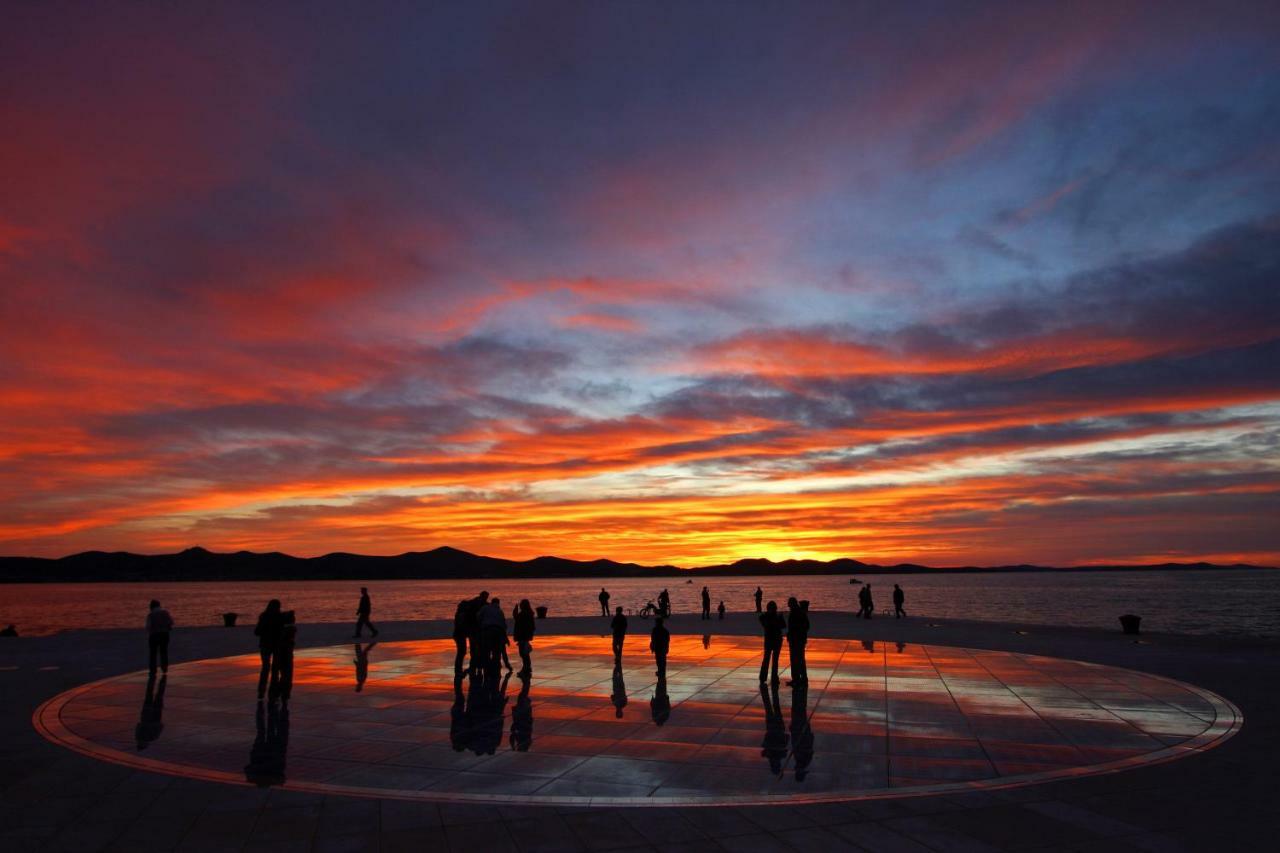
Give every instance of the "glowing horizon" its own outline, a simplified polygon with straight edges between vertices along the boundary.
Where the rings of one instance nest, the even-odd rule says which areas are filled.
[[[1209,16],[1193,4],[994,5],[979,15],[913,5],[868,11],[837,3],[803,16],[745,4],[728,16],[713,4],[667,9],[607,3],[386,11],[358,20],[320,6],[303,21],[284,9],[257,10],[252,28],[236,10],[23,8],[0,63],[0,280],[0,555],[56,556],[92,549],[398,553],[447,546],[511,560],[543,555],[689,567],[763,556],[955,565],[1240,562],[1280,565],[1280,16],[1268,4],[1230,4]]]

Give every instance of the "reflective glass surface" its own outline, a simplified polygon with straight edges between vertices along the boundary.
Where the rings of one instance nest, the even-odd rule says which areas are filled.
[[[358,794],[450,800],[496,799],[525,802],[696,803],[842,799],[1006,785],[1113,770],[1211,747],[1239,727],[1238,712],[1228,701],[1192,686],[1133,671],[1015,653],[863,641],[813,640],[807,646],[808,682],[791,684],[785,645],[779,683],[760,682],[761,641],[750,637],[672,636],[665,678],[658,677],[646,634],[629,636],[617,664],[607,636],[537,636],[529,678],[499,670],[455,678],[452,640],[364,643],[297,651],[290,700],[257,702],[258,654],[175,665],[165,677],[152,680],[145,671],[98,682],[61,695],[37,711],[36,726],[56,742],[107,760],[205,779]],[[522,666],[514,644],[507,649],[517,671]]]

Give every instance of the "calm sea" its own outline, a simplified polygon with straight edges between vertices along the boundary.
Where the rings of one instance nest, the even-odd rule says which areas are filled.
[[[451,618],[458,601],[484,588],[510,606],[522,598],[548,607],[551,615],[589,615],[599,611],[597,596],[602,584],[612,592],[611,605],[638,608],[667,585],[676,613],[700,610],[701,579],[611,579],[554,580],[342,581],[43,584],[0,585],[0,626],[14,622],[22,635],[48,634],[71,629],[141,627],[149,598],[160,598],[181,625],[220,625],[222,612],[234,610],[250,621],[270,597],[277,597],[304,622],[331,622],[352,619],[362,583],[371,589],[375,621]],[[878,610],[891,605],[890,594],[895,582],[904,586],[908,615],[1092,627],[1117,628],[1117,616],[1130,611],[1143,616],[1143,630],[1198,634],[1245,634],[1280,637],[1280,572],[1261,570],[1073,573],[1052,574],[870,575]],[[767,599],[807,598],[815,610],[855,609],[856,589],[845,576],[776,576],[759,578],[706,578],[715,605],[722,599],[730,613],[753,609],[751,594],[760,583]]]

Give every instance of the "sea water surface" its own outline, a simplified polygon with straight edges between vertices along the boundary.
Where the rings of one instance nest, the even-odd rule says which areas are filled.
[[[344,581],[0,584],[0,625],[15,624],[23,637],[86,628],[141,628],[150,598],[162,600],[180,626],[220,624],[223,611],[239,612],[241,621],[252,621],[268,599],[278,598],[305,624],[353,619],[362,584],[371,590],[374,622],[451,618],[458,601],[485,588],[508,608],[524,597],[553,615],[587,615],[600,612],[597,596],[602,585],[611,591],[611,605],[636,610],[667,587],[676,613],[699,611],[702,584],[709,586],[714,607],[722,599],[729,613],[753,610],[752,592],[759,583],[766,597],[784,606],[788,595],[810,600],[813,610],[856,610],[856,589],[848,576],[789,575],[760,577],[656,578]],[[877,611],[890,607],[894,582],[906,591],[906,609],[911,617],[955,618],[1116,629],[1119,615],[1131,612],[1143,616],[1142,630],[1197,634],[1280,636],[1280,571],[1268,570],[1106,571],[1102,572],[867,575],[860,579],[872,585]]]

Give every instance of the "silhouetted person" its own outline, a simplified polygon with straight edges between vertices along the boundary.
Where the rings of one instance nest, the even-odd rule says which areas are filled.
[[[611,622],[612,636],[612,649],[615,660],[615,666],[620,666],[628,624],[627,618],[624,614],[622,606],[618,606]]]
[[[717,609],[718,613],[718,617],[720,621],[724,621],[726,610],[724,602],[720,601]]]
[[[901,618],[907,615],[904,607],[905,595],[899,584],[894,584],[893,601],[895,609],[895,618]]]
[[[658,678],[655,689],[655,693],[650,703],[652,719],[657,726],[661,726],[670,718],[671,708],[670,700],[667,690],[665,673]]]
[[[255,714],[256,736],[251,749],[249,763],[244,769],[246,780],[262,787],[284,784],[288,738],[289,720],[287,707],[278,709],[274,703],[267,707],[259,703]]]
[[[656,663],[656,674],[660,679],[664,679],[666,674],[667,657],[670,643],[670,633],[664,626],[664,618],[660,616],[656,618],[654,626],[651,632],[650,649],[654,655]]]
[[[759,618],[763,629],[764,645],[764,653],[760,673],[760,682],[764,683],[767,679],[771,668],[771,677],[774,684],[779,681],[778,667],[783,635],[786,628],[786,621],[778,612],[776,601],[769,601],[765,611]]]
[[[455,612],[452,635],[456,647],[454,669],[455,677],[461,675],[464,669],[463,665],[467,651],[467,642],[470,631],[470,625],[475,617],[470,610],[468,600],[461,600]]]
[[[785,722],[782,715],[776,678],[770,689],[761,683],[760,692],[765,712],[765,735],[762,745],[761,755],[767,758],[771,772],[778,776],[782,776],[782,766],[787,754],[788,737]]]
[[[478,671],[483,667],[485,658],[485,650],[483,649],[482,632],[480,621],[480,611],[487,605],[489,595],[487,591],[481,591],[476,597],[470,600],[468,607],[470,614],[470,630],[468,636],[470,652],[468,671],[473,673]]]
[[[609,614],[609,605],[610,595],[606,589],[602,587],[598,597],[602,610],[602,615],[607,617]]]
[[[665,587],[660,593],[658,602],[661,616],[665,618],[669,617],[671,613],[670,594]]]
[[[711,597],[708,588],[704,586],[701,593],[702,607],[702,614],[701,618],[704,620],[711,620]]]
[[[151,676],[155,677],[158,661],[161,671],[167,673],[168,665],[168,652],[170,637],[174,622],[168,610],[161,606],[159,601],[152,599],[150,603],[145,625],[148,636],[149,658],[149,671]]]
[[[622,668],[619,666],[614,669],[612,679],[612,685],[611,702],[615,708],[615,718],[623,718],[623,710],[628,702],[623,672]]]
[[[140,717],[135,729],[135,737],[138,751],[143,750],[151,743],[158,739],[163,729],[162,719],[164,694],[167,683],[167,676],[161,676],[158,682],[153,672],[147,682]]]
[[[483,651],[482,660],[485,668],[495,674],[498,672],[503,653],[508,642],[506,620],[499,598],[494,598],[479,610],[479,619],[481,630],[481,644]]]
[[[794,596],[788,599],[788,625],[786,634],[792,679],[788,681],[788,685],[807,682],[806,645],[810,626],[807,613]]]
[[[702,642],[704,649],[709,649],[711,644],[711,635],[708,633],[704,633],[702,637]]]
[[[528,599],[522,599],[516,611],[513,627],[513,633],[522,663],[522,668],[519,675],[527,680],[532,675],[531,657],[531,642],[536,630],[536,618],[532,607]]]
[[[896,641],[896,651],[901,654],[905,651],[906,644],[902,641]]]
[[[763,594],[762,589],[758,586],[753,595],[755,606],[755,610],[758,614],[762,612],[762,602]]]
[[[378,644],[375,640],[362,647],[360,643],[354,644],[355,659],[354,659],[356,680],[355,691],[362,692],[365,683],[368,677],[369,663],[369,651]]]
[[[812,761],[814,752],[814,738],[807,710],[807,683],[802,683],[795,686],[792,696],[791,717],[791,746],[795,764],[795,778],[797,782],[803,781],[807,774],[808,768]]]
[[[509,741],[511,748],[516,751],[523,752],[529,751],[532,741],[533,716],[530,696],[531,678],[525,677],[512,714],[512,723]]]
[[[273,659],[278,645],[283,624],[280,601],[272,598],[260,615],[253,633],[258,637],[261,663],[257,692],[257,696],[260,701],[265,697],[269,680],[271,676]]]
[[[874,605],[869,584],[863,586],[859,593],[860,610],[858,615],[860,618],[871,619],[874,611]]]
[[[363,627],[367,626],[375,638],[379,633],[375,626],[370,622],[371,608],[371,600],[367,588],[361,587],[361,596],[356,613],[357,613],[357,619],[354,636],[359,639]]]
[[[291,694],[293,681],[294,653],[297,629],[294,623],[294,615],[291,610],[283,614],[284,624],[281,629],[279,641],[272,662],[270,696],[273,701],[278,698],[287,709]]]
[[[508,672],[513,670],[508,654],[508,646],[511,644],[509,639],[501,646],[501,662]],[[519,610],[519,606],[517,605],[512,608],[511,616],[512,618],[512,629],[514,630],[515,619]]]

